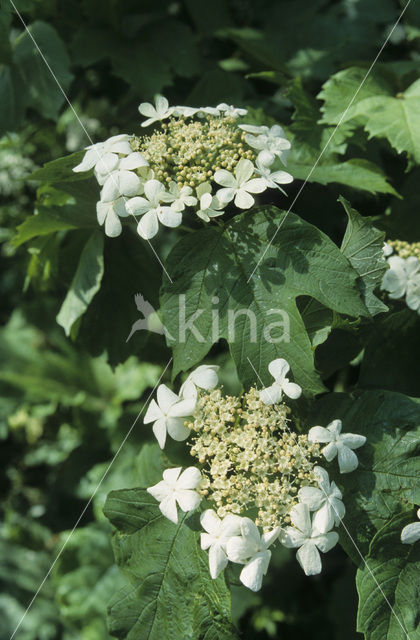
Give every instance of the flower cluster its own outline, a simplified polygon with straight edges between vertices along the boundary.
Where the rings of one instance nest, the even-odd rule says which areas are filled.
[[[174,523],[178,523],[178,505],[184,513],[196,509],[203,499],[210,505],[201,513],[201,547],[209,552],[209,567],[212,578],[216,578],[229,562],[242,565],[240,581],[254,592],[260,588],[271,558],[270,546],[278,539],[284,546],[297,549],[297,559],[307,576],[321,572],[320,551],[325,553],[337,544],[338,534],[331,529],[339,525],[345,514],[341,491],[324,468],[317,464],[322,455],[329,462],[337,455],[341,474],[357,468],[358,460],[353,450],[363,445],[366,437],[355,434],[341,434],[341,421],[335,420],[326,428],[317,425],[306,434],[298,434],[290,429],[290,409],[282,400],[283,394],[291,398],[298,398],[302,391],[300,387],[286,378],[290,365],[281,357],[270,363],[269,370],[275,379],[273,385],[258,391],[254,386],[240,397],[223,396],[218,384],[218,366],[201,365],[190,374],[176,394],[163,384],[157,389],[157,401],[151,400],[144,419],[145,424],[153,423],[153,431],[161,448],[165,446],[167,435],[178,441],[186,440],[190,455],[197,460],[197,466],[164,470],[162,481],[147,490],[158,501],[162,514]],[[327,444],[321,450],[320,443]]]
[[[285,164],[291,146],[279,124],[271,127],[237,123],[237,119],[246,115],[247,111],[223,103],[215,107],[194,108],[181,106],[171,107],[165,97],[157,95],[154,104],[142,103],[139,107],[140,113],[147,117],[142,126],[158,125],[150,135],[116,135],[104,142],[89,146],[81,163],[73,168],[75,172],[94,170],[97,181],[102,187],[97,209],[98,223],[105,226],[106,235],[116,238],[122,231],[121,218],[131,215],[137,219],[137,231],[142,238],[149,239],[157,234],[160,224],[169,227],[179,227],[185,212],[190,209],[205,222],[224,214],[226,207],[232,202],[238,209],[249,209],[255,202],[254,196],[269,188],[282,190],[280,185],[290,183],[294,178],[284,170],[273,170],[277,160]]]
[[[405,301],[408,307],[420,314],[420,248],[419,243],[411,244],[399,241],[385,243],[384,250],[384,254],[387,260],[389,267],[382,280],[381,289],[387,292],[391,299],[401,299],[405,297]],[[394,254],[394,250],[398,252]]]

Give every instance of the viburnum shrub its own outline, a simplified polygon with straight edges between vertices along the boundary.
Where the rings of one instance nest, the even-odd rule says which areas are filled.
[[[395,391],[390,372],[394,366],[391,344],[403,345],[406,335],[418,337],[420,306],[420,243],[399,239],[394,227],[361,215],[340,195],[333,239],[309,220],[326,222],[317,201],[308,216],[291,212],[300,193],[295,184],[336,121],[335,86],[327,81],[319,97],[324,100],[322,121],[300,86],[294,85],[295,121],[281,125],[259,110],[223,104],[205,107],[171,106],[161,94],[138,108],[145,119],[133,134],[118,133],[68,158],[52,162],[33,175],[50,186],[56,184],[68,195],[58,227],[58,255],[67,256],[66,238],[74,231],[86,231],[76,272],[56,319],[68,335],[118,365],[131,355],[130,349],[161,366],[161,375],[132,426],[147,440],[137,461],[140,480],[127,490],[112,485],[103,511],[114,527],[113,544],[116,561],[128,581],[109,604],[109,630],[120,639],[233,640],[238,637],[231,615],[231,597],[244,588],[275,598],[292,568],[285,564],[293,554],[309,580],[336,565],[346,566],[340,546],[357,566],[356,583],[359,599],[357,625],[368,640],[413,640],[419,637],[419,523],[413,520],[419,504],[419,400],[405,395],[407,387],[417,394],[409,374],[397,363],[399,381]],[[333,182],[371,192],[396,195],[377,167],[362,157],[339,161],[355,129],[347,127],[321,163],[304,176],[322,185]],[[356,111],[354,126],[366,121]],[[132,297],[143,318],[136,318]],[[157,334],[146,342],[146,332]]]

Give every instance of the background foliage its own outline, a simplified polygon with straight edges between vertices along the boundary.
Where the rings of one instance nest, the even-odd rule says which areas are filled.
[[[248,288],[238,267],[247,250],[250,270],[281,216],[262,199],[260,211],[230,219],[222,231],[212,226],[186,235],[164,229],[153,244],[177,285],[173,289],[149,247],[127,228],[119,239],[104,238],[94,212],[99,189],[93,179],[70,173],[88,139],[9,1],[3,0],[0,13],[0,298],[0,415],[2,507],[0,580],[1,640],[8,639],[77,520],[173,352],[176,374],[207,356],[227,368],[223,385],[233,392],[253,379],[240,346],[249,339],[243,324],[239,343],[228,345],[223,322],[217,344],[166,345],[162,337],[139,332],[126,344],[126,337],[138,316],[133,297],[139,292],[160,311],[169,329],[177,329],[173,301],[178,290],[189,294],[191,305],[209,307],[213,295],[253,304],[273,299],[290,310],[295,333],[287,355],[295,376],[309,394],[298,406],[297,420],[308,426],[341,416],[347,429],[367,435],[368,443],[360,454],[360,472],[341,479],[348,512],[340,538],[341,546],[325,557],[323,575],[306,579],[287,549],[277,549],[262,591],[255,595],[238,586],[237,574],[230,575],[233,621],[244,639],[290,638],[399,640],[405,637],[382,597],[368,598],[375,586],[349,535],[354,538],[413,640],[418,638],[418,559],[398,544],[398,531],[414,517],[413,504],[419,504],[420,317],[399,303],[383,299],[377,290],[384,268],[380,250],[384,236],[420,242],[418,181],[420,176],[420,4],[414,0],[335,134],[331,134],[405,3],[398,0],[212,0],[80,0],[21,0],[15,4],[90,136],[97,142],[115,133],[139,131],[137,104],[162,91],[173,104],[214,105],[221,101],[248,107],[254,123],[282,123],[293,143],[288,168],[295,178],[288,196],[269,202],[286,211],[305,179],[309,180],[261,267],[262,278]],[[133,429],[16,635],[23,640],[98,640],[110,637],[105,616],[109,601],[109,628],[118,638],[142,638],[134,626],[141,598],[134,587],[146,569],[131,553],[144,531],[133,519],[131,499],[158,513],[154,502],[138,489],[156,482],[166,461],[140,422]],[[173,624],[193,638],[235,638],[225,583],[206,580],[206,602],[183,603],[188,615]],[[205,558],[198,549],[180,583],[201,580]],[[206,270],[205,251],[210,252],[225,276],[217,281]],[[248,354],[258,365],[263,381],[273,353]],[[193,524],[183,526],[176,555],[196,536]],[[151,638],[168,634],[159,611]],[[118,531],[114,536],[115,565],[108,518]],[[171,462],[180,458],[176,447],[168,452]],[[328,281],[321,294],[313,282]],[[329,140],[316,169],[310,171]],[[315,401],[312,394],[330,391]],[[106,494],[112,492],[103,515]]]

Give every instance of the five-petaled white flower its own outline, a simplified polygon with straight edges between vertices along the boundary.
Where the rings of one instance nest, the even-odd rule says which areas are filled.
[[[243,116],[247,114],[247,110],[242,108],[236,108],[232,105],[229,105],[225,103],[221,103],[216,107],[224,116],[228,116],[236,118],[237,117]]]
[[[325,533],[331,530],[334,525],[338,526],[345,514],[345,507],[342,501],[342,494],[333,480],[330,484],[328,472],[321,467],[317,466],[313,469],[318,481],[319,488],[308,486],[302,487],[298,493],[298,498],[299,502],[306,504],[310,510],[316,512],[313,517],[313,526],[321,533]]]
[[[168,227],[176,227],[180,225],[182,220],[182,213],[170,207],[161,205],[165,192],[163,184],[157,180],[153,179],[147,181],[144,185],[144,197],[136,196],[127,201],[126,206],[129,213],[142,215],[137,227],[137,231],[142,238],[149,239],[153,237],[157,234],[159,226],[159,222]]]
[[[289,141],[285,138],[285,134],[282,128],[278,125],[274,125],[270,128],[264,126],[260,127],[256,127],[248,125],[240,125],[242,129],[249,132],[245,137],[247,144],[253,148],[259,151],[258,159],[261,164],[270,165],[273,163],[276,156],[285,164],[291,145]],[[249,135],[249,133],[255,133],[258,135]]]
[[[216,579],[220,573],[228,565],[228,558],[226,552],[226,547],[228,540],[234,536],[240,535],[241,531],[241,517],[233,514],[228,514],[222,520],[218,517],[214,510],[208,509],[200,516],[200,521],[205,533],[201,533],[201,548],[204,550],[209,550],[209,564],[210,574],[213,579]]]
[[[163,472],[163,480],[151,487],[147,488],[147,492],[160,502],[159,507],[163,515],[174,523],[178,524],[177,502],[183,512],[188,512],[197,508],[201,501],[201,497],[195,490],[198,486],[202,478],[199,470],[194,467],[189,467],[181,473],[181,467],[168,469]]]
[[[75,172],[82,172],[87,171],[93,168],[100,162],[102,167],[109,167],[108,172],[112,171],[116,167],[120,154],[126,155],[131,154],[132,150],[129,142],[130,136],[126,134],[122,134],[111,137],[104,142],[97,143],[86,147],[87,152],[84,156],[82,162],[72,169]]]
[[[217,170],[214,176],[214,181],[224,188],[218,190],[216,195],[218,199],[222,204],[226,204],[234,199],[234,203],[238,208],[247,209],[251,207],[255,201],[251,194],[261,193],[267,188],[264,180],[260,178],[250,179],[255,169],[254,165],[250,160],[242,158],[235,167],[235,175],[224,169]]]
[[[268,367],[270,374],[274,377],[275,381],[271,386],[263,389],[259,392],[260,398],[264,404],[269,405],[277,403],[281,401],[283,393],[293,399],[299,398],[302,392],[301,387],[295,383],[289,381],[286,375],[290,369],[288,362],[282,358],[271,361]]]
[[[157,403],[153,398],[148,408],[143,421],[145,425],[153,422],[153,432],[162,450],[165,445],[167,433],[175,440],[182,441],[188,437],[190,430],[185,424],[184,417],[191,416],[194,411],[196,402],[194,398],[181,398],[178,396],[165,385],[161,383],[157,390]]]
[[[261,588],[263,576],[267,573],[267,571],[271,556],[271,552],[268,548],[277,538],[280,532],[280,526],[270,532],[261,535],[256,525],[251,519],[245,517],[241,519],[241,536],[235,536],[229,539],[226,545],[227,558],[233,562],[245,565],[240,574],[240,581],[247,587],[253,591],[257,591]]]
[[[407,544],[412,544],[420,540],[420,522],[415,522],[407,525],[402,529],[401,535],[401,539],[402,543]],[[420,508],[417,512],[417,516],[420,520]]]
[[[215,365],[200,365],[190,374],[182,385],[179,394],[181,398],[197,398],[197,387],[208,391],[214,389],[218,383],[218,378],[217,371],[219,370],[219,366]]]
[[[184,186],[180,189],[175,181],[171,181],[169,185],[168,191],[165,191],[162,195],[162,201],[164,202],[171,203],[171,208],[176,211],[183,211],[186,206],[194,206],[197,202],[197,198],[192,195],[192,188],[188,186]]]
[[[288,173],[282,170],[271,172],[270,165],[264,165],[258,158],[256,162],[256,167],[255,172],[265,181],[267,188],[273,188],[278,189],[284,193],[286,193],[280,186],[280,184],[285,184],[293,182],[293,177]]]
[[[311,517],[309,508],[307,504],[299,503],[292,508],[290,512],[291,523],[295,526],[289,526],[282,530],[280,537],[281,543],[288,548],[298,548],[296,556],[299,563],[306,575],[312,575],[319,574],[322,569],[322,565],[319,550],[325,553],[334,547],[338,540],[338,534],[335,532],[321,533],[316,529],[311,521]]]
[[[319,426],[312,427],[309,431],[308,438],[310,442],[324,443],[328,443],[321,451],[328,462],[332,461],[338,455],[339,468],[341,473],[349,473],[356,469],[358,465],[358,459],[353,450],[365,445],[366,437],[362,435],[350,433],[345,433],[341,434],[342,424],[341,420],[337,419],[331,422],[326,428]]]
[[[151,103],[141,103],[138,108],[139,112],[148,118],[141,125],[142,127],[146,127],[156,122],[169,118],[173,113],[174,109],[173,107],[169,107],[169,103],[167,99],[161,95],[157,94],[154,99],[155,103],[154,107]]]
[[[223,205],[216,197],[211,195],[211,185],[207,181],[199,185],[196,190],[199,201],[199,208],[196,212],[198,216],[206,222],[209,222],[211,218],[220,216],[224,214]]]

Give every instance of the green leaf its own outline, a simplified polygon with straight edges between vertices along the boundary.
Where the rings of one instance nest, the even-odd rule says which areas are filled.
[[[387,269],[387,264],[383,255],[383,245],[386,234],[373,228],[369,221],[361,216],[344,198],[340,196],[339,201],[343,206],[348,216],[348,223],[342,243],[341,250],[351,263],[355,270],[359,273],[362,285],[364,302],[373,316],[389,309],[374,295],[374,291],[378,288]]]
[[[311,343],[296,304],[297,296],[311,296],[330,309],[353,316],[369,315],[356,284],[357,274],[331,240],[315,227],[291,213],[287,214],[273,207],[262,207],[238,216],[220,231],[208,228],[181,239],[168,256],[167,267],[174,284],[164,283],[161,292],[161,306],[164,324],[174,339],[170,341],[174,354],[174,374],[190,368],[204,358],[213,343],[221,337],[227,339],[242,382],[246,385],[269,382],[268,363],[276,357],[285,357],[290,364],[295,379],[307,393],[316,393],[324,389],[315,371]],[[196,334],[188,327],[183,331],[181,320],[184,313],[187,323],[195,316]],[[261,257],[261,263],[255,273],[251,276]]]
[[[222,575],[214,581],[209,575],[207,554],[202,551],[199,544],[199,535],[185,524],[186,516],[182,517],[178,525],[174,525],[161,514],[156,501],[143,488],[110,492],[104,510],[105,514],[117,529],[113,538],[113,545],[116,561],[130,584],[115,596],[109,607],[109,620],[110,632],[118,638],[129,640],[146,637],[150,640],[161,640],[165,638],[188,638],[192,640],[235,640],[237,637],[231,622],[229,593]]]
[[[367,640],[420,640],[420,581],[420,544],[408,545],[402,544],[400,538],[401,531],[405,525],[417,519],[413,512],[400,514],[391,519],[376,535],[372,541],[365,564],[358,569],[356,580],[359,597],[359,606],[357,624],[358,631],[364,633]]]
[[[24,85],[16,73],[14,69],[7,66],[0,66],[0,136],[9,131],[14,131],[18,129],[24,114],[26,103],[26,97]]]
[[[26,219],[22,224],[17,227],[18,232],[11,242],[16,247],[17,247],[27,242],[33,238],[39,236],[48,235],[57,231],[73,229],[78,227],[70,219],[66,219],[63,216],[64,211],[68,211],[68,208],[65,207],[61,208],[56,208],[51,210],[47,209],[42,209],[36,214]]]
[[[98,228],[90,237],[86,243],[81,254],[77,269],[65,299],[57,316],[57,321],[59,325],[63,327],[67,336],[69,336],[76,321],[84,314],[92,300],[100,288],[102,278],[104,271],[104,258],[103,254],[104,246],[104,236],[102,230]]]
[[[314,349],[325,341],[332,330],[333,316],[333,312],[313,298],[308,298],[305,302],[299,309],[312,346]]]
[[[56,118],[65,98],[61,90],[35,45],[35,41],[64,91],[68,88],[73,78],[70,68],[70,61],[64,43],[52,26],[42,21],[37,21],[28,27],[29,33],[25,30],[17,39],[14,44],[13,58],[19,72],[20,77],[25,85],[25,93],[30,97],[30,104],[38,110],[44,117]]]
[[[73,168],[78,165],[81,161],[85,152],[83,151],[80,151],[55,160],[45,163],[43,167],[33,172],[28,178],[30,180],[37,180],[52,184],[58,182],[80,181],[85,180],[92,173],[80,172],[73,172]]]
[[[386,193],[398,195],[394,188],[388,183],[385,175],[379,167],[370,161],[362,159],[352,159],[340,162],[330,160],[324,164],[320,163],[313,169],[316,158],[312,164],[295,162],[291,153],[290,161],[287,166],[287,170],[292,174],[295,179],[306,180],[309,182],[316,182],[325,185],[331,183],[339,183],[360,190],[364,190],[371,193]]]
[[[336,460],[327,466],[329,472],[342,489],[346,512],[340,532],[340,542],[355,562],[360,565],[361,558],[355,544],[362,555],[366,555],[371,541],[378,530],[382,528],[393,515],[406,510],[408,505],[420,503],[420,400],[399,393],[384,391],[366,391],[353,394],[329,394],[318,401],[310,423],[325,426],[334,419],[340,418],[343,422],[343,432],[350,432],[366,435],[367,442],[356,451],[360,465],[353,473],[339,474]]]

